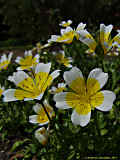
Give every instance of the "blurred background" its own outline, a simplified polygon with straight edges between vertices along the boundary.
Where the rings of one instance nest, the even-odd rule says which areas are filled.
[[[39,41],[44,42],[49,38],[51,34],[59,34],[59,28],[60,30],[59,24],[61,21],[71,19],[73,22],[73,26],[75,27],[79,24],[77,23],[83,22],[87,24],[88,31],[92,30],[99,29],[99,24],[102,23],[109,24],[113,24],[114,26],[114,30],[119,29],[120,29],[120,4],[119,0],[50,0],[10,0],[12,1],[4,0],[0,0],[0,47],[9,46],[19,46],[23,45],[34,44]]]

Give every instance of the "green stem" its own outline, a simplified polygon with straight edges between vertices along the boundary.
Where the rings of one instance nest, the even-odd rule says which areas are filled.
[[[101,136],[101,135],[98,123],[98,119],[96,118],[98,118],[97,113],[95,110],[95,123],[96,129],[98,133],[99,136]]]

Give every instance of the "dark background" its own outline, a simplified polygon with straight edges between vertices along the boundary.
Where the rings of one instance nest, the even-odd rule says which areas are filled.
[[[34,44],[39,41],[43,42],[47,40],[49,38],[51,34],[59,34],[59,29],[60,29],[58,24],[63,20],[67,20],[69,19],[73,20],[73,26],[76,27],[78,23],[83,22],[87,24],[87,28],[89,28],[89,30],[94,30],[95,28],[99,29],[99,24],[102,23],[109,24],[113,24],[114,26],[114,30],[119,29],[120,27],[120,4],[119,0],[0,0],[0,47],[12,45],[17,45]]]

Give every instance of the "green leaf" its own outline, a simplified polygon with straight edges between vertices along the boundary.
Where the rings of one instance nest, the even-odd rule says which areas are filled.
[[[108,130],[107,129],[103,129],[100,131],[102,136],[103,136],[108,133]]]
[[[69,156],[68,156],[67,160],[72,160],[75,155],[75,151],[71,151]]]
[[[21,140],[14,143],[10,151],[12,152],[16,150],[16,148],[17,148],[25,143],[26,142],[31,140],[29,139],[24,139],[23,141]]]

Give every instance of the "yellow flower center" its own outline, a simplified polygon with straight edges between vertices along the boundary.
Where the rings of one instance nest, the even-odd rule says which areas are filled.
[[[96,79],[92,78],[88,79],[87,84],[86,86],[83,78],[78,78],[76,79],[70,84],[70,88],[73,89],[74,92],[68,92],[66,95],[66,100],[67,104],[73,108],[75,108],[76,112],[79,114],[85,115],[89,113],[93,107],[93,110],[95,107],[99,106],[103,103],[104,99],[104,96],[102,92],[96,92],[100,90],[100,85],[98,81]]]

